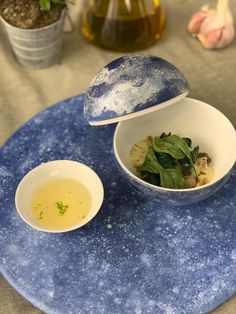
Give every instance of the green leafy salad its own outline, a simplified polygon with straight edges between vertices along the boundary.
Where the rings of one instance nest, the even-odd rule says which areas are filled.
[[[143,140],[137,143],[131,148],[130,155],[134,166],[137,170],[138,176],[151,184],[167,188],[178,189],[191,188],[204,185],[212,180],[213,174],[211,163],[211,159],[207,153],[199,152],[199,146],[192,148],[192,140],[189,138],[181,137],[177,135],[169,133],[162,133],[160,137],[154,137],[150,136]]]

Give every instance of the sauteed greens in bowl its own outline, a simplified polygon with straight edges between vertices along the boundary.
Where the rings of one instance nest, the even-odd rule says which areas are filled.
[[[206,103],[190,98],[185,98],[169,106],[141,116],[118,123],[115,131],[113,144],[116,161],[125,182],[129,184],[143,197],[160,200],[171,205],[184,205],[193,204],[203,200],[215,193],[224,186],[230,176],[236,160],[236,134],[235,129],[231,123],[220,111]]]
[[[211,159],[208,154],[200,151],[199,145],[192,148],[192,139],[185,137],[181,137],[175,134],[167,133],[163,132],[160,137],[154,137],[150,136],[132,146],[130,153],[131,158],[134,166],[137,170],[137,174],[144,180],[152,184],[163,187],[176,189],[191,188],[203,185],[211,181],[213,175],[213,171],[211,165]]]

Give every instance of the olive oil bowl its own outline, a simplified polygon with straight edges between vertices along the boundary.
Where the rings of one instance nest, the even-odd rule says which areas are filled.
[[[130,119],[126,121],[119,122],[115,131],[113,144],[114,152],[118,166],[127,182],[140,194],[146,197],[159,198],[165,203],[176,206],[196,203],[205,199],[218,191],[226,182],[232,172],[236,159],[236,133],[235,129],[229,120],[225,117],[223,113],[206,103],[190,98],[185,98],[169,106],[161,109],[154,112],[143,115],[134,119]],[[211,180],[203,185],[187,188],[170,188],[152,184],[141,177],[134,165],[131,154],[132,148],[137,143],[147,138],[160,137],[163,132],[168,133],[175,134],[183,138],[191,138],[193,147],[199,146],[201,152],[207,153],[211,159],[212,172],[213,174]],[[141,162],[144,162],[146,154],[145,155]]]
[[[39,165],[27,173],[20,182],[15,193],[15,202],[16,208],[20,216],[28,225],[41,231],[56,233],[70,231],[81,227],[88,223],[98,212],[102,204],[104,196],[103,184],[97,174],[89,167],[79,162],[68,160],[54,160]]]

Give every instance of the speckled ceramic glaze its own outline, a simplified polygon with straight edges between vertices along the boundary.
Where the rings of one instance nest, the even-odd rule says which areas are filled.
[[[157,200],[143,197],[130,188],[122,177],[115,161],[112,148],[114,126],[90,127],[83,117],[83,97],[75,97],[43,111],[17,131],[0,150],[0,268],[3,275],[19,293],[37,307],[49,314],[132,314],[136,313],[149,314],[194,314],[205,313],[215,308],[236,292],[236,172],[234,171],[225,186],[212,197],[193,206],[170,207]],[[87,225],[77,230],[61,234],[51,234],[38,231],[25,224],[17,213],[14,203],[15,190],[20,180],[30,169],[43,162],[55,159],[67,159],[76,160],[86,164],[96,171],[104,183],[105,197],[103,205],[97,216]]]
[[[227,173],[222,179],[218,181],[213,184],[202,189],[197,192],[193,189],[187,193],[186,194],[186,190],[181,192],[177,190],[172,190],[170,191],[162,189],[157,190],[150,185],[145,182],[142,184],[133,177],[132,177],[126,172],[125,172],[120,168],[125,180],[129,183],[129,185],[135,189],[138,193],[146,196],[147,197],[160,198],[168,206],[181,206],[194,204],[205,199],[218,191],[226,183],[230,176],[232,172],[232,170]],[[118,167],[120,165],[117,163]]]
[[[173,65],[165,60],[154,56],[134,55],[130,55],[119,58],[113,61],[104,67],[95,77],[87,91],[85,99],[84,113],[86,118],[90,124],[97,125],[120,121],[132,117],[136,116],[145,112],[149,112],[170,104],[186,96],[188,92],[189,86],[187,81],[180,71]]]

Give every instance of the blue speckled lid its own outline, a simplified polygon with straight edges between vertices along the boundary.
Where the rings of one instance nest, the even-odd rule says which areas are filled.
[[[110,63],[100,70],[91,83],[85,96],[84,110],[84,114],[90,125],[102,125],[110,123],[118,122],[152,112],[163,107],[174,103],[185,97],[188,94],[189,86],[188,82],[181,72],[173,65],[167,61],[156,56],[134,55],[128,55],[115,60]]]

